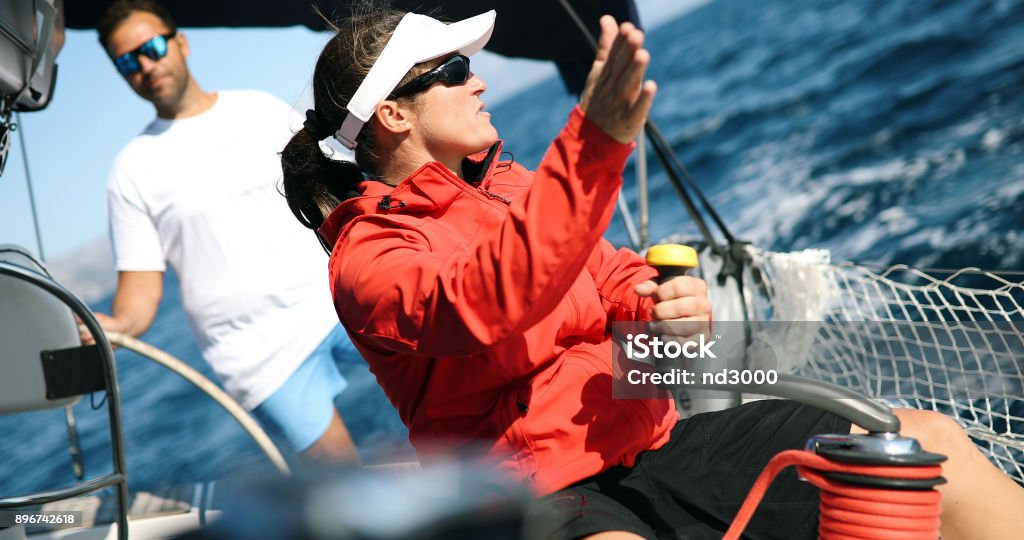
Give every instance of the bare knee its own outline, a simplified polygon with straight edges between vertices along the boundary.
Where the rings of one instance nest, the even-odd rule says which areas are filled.
[[[339,464],[360,464],[359,456],[349,431],[335,409],[330,423],[325,432],[314,444],[300,453],[301,457],[314,461]]]
[[[896,409],[892,411],[898,416],[901,422],[901,434],[917,439],[925,451],[934,452],[944,454],[951,458],[960,457],[966,457],[977,452],[961,426],[948,416],[934,411],[909,409]]]
[[[642,536],[629,532],[621,531],[607,531],[588,536],[587,536],[585,540],[645,540]]]

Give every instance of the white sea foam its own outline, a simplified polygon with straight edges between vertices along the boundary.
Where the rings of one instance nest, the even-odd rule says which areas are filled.
[[[1011,180],[1006,184],[998,188],[994,194],[993,199],[1007,199],[1012,200],[1020,197],[1024,192],[1024,177]],[[1018,166],[1019,173],[1024,173],[1024,164]]]
[[[944,237],[944,230],[940,227],[929,227],[915,232],[900,239],[898,244],[900,248],[905,249],[913,247],[922,244],[926,244],[933,247],[939,246],[942,242]]]
[[[880,212],[877,217],[877,221],[882,224],[890,235],[903,235],[915,229],[919,224],[919,220],[915,217],[911,215],[901,206],[886,208]]]
[[[988,123],[989,119],[987,113],[980,113],[969,120],[956,126],[953,130],[953,134],[960,137],[968,138],[973,137],[981,133]]]
[[[916,157],[908,160],[900,159],[894,159],[874,165],[866,166],[824,176],[821,181],[831,186],[869,185],[900,180],[913,180],[919,178],[929,171],[929,160],[922,157]]]
[[[862,197],[848,201],[834,211],[835,216],[842,217],[853,216],[862,217],[864,213],[869,209],[871,200],[867,197]]]
[[[998,149],[1006,138],[1006,133],[996,128],[992,128],[985,132],[982,138],[981,143],[986,150],[991,151]]]
[[[961,148],[951,149],[931,156],[930,160],[935,166],[934,174],[936,178],[942,178],[955,173],[961,169],[966,164],[966,152]]]

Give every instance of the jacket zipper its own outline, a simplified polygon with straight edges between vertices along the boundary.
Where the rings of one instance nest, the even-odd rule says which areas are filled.
[[[394,207],[400,208],[404,208],[407,204],[403,201],[397,200],[394,202],[398,204],[392,204],[391,195],[389,194],[383,196],[381,200],[377,205],[380,210],[387,211]]]
[[[482,187],[477,189],[487,197],[492,200],[497,200],[507,205],[510,205],[510,200],[506,198],[488,191]]]
[[[387,211],[393,208],[403,208],[407,206],[405,202],[400,200],[392,200],[392,196],[389,194],[383,196],[377,205],[380,210]],[[506,205],[510,205],[511,201],[504,197],[488,191],[482,188],[477,188],[478,191],[490,199],[500,201]]]
[[[507,439],[512,447],[518,448],[512,455],[523,473],[524,481],[527,485],[532,485],[536,477],[536,470],[530,470],[535,468],[536,462],[533,445],[524,428],[525,417],[529,411],[529,406],[520,398],[520,391],[514,394],[512,415],[510,424],[517,433],[521,444],[516,444],[515,439],[511,437]],[[526,474],[527,470],[531,473]]]

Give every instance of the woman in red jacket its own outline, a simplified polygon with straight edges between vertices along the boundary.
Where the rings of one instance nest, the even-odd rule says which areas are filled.
[[[330,285],[338,315],[406,425],[423,462],[439,451],[488,460],[497,470],[526,482],[565,512],[564,532],[573,538],[598,534],[697,537],[725,530],[759,469],[779,450],[800,446],[813,433],[850,431],[849,422],[822,411],[781,401],[763,402],[680,422],[671,399],[612,399],[611,321],[624,320],[683,320],[706,325],[711,311],[703,281],[683,276],[656,286],[653,271],[631,250],[616,250],[601,237],[613,213],[624,165],[651,105],[657,86],[642,79],[650,58],[638,28],[603,17],[599,50],[580,101],[534,173],[501,158],[501,143],[481,100],[487,85],[470,71],[468,57],[484,46],[494,25],[494,11],[448,25],[422,15],[391,12],[354,16],[324,48],[313,75],[314,109],[282,154],[285,192],[294,215],[330,248]],[[1024,504],[1024,495],[976,452],[954,423],[937,414],[901,412],[906,432],[953,459],[947,475],[978,475]],[[816,490],[791,476],[781,479],[746,532],[752,537],[811,538],[815,533]],[[952,538],[967,521],[971,487],[947,488],[948,535]],[[354,153],[354,162],[329,159],[318,144],[331,136]],[[972,539],[988,534],[974,527]]]

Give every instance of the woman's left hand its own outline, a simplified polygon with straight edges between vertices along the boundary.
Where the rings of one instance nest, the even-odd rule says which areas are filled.
[[[634,290],[640,297],[652,297],[655,303],[650,312],[654,329],[661,333],[678,336],[690,336],[709,331],[709,323],[711,319],[711,303],[707,294],[707,285],[702,279],[687,276],[677,276],[659,285],[650,279],[635,286]]]

